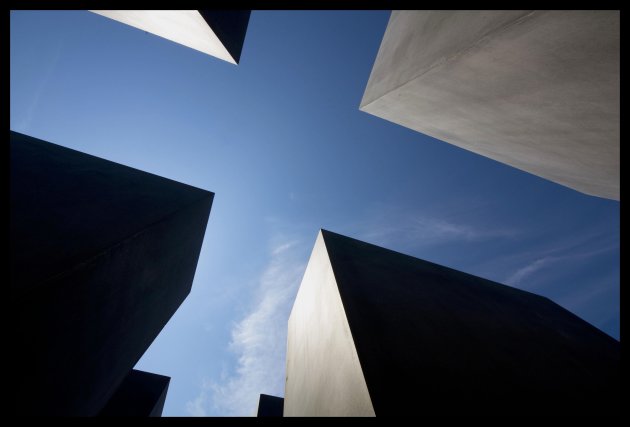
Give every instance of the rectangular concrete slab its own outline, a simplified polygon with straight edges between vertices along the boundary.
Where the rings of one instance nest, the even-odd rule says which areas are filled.
[[[246,10],[107,10],[91,10],[95,13],[131,26],[174,42],[202,52],[234,64],[238,64],[246,32],[251,11]]]
[[[374,411],[351,333],[322,235],[319,234],[316,242],[289,318],[285,391],[284,416],[374,416]]]
[[[170,381],[170,377],[132,369],[124,379],[98,416],[117,417],[161,417]]]
[[[190,291],[213,198],[213,193],[11,131],[10,146],[10,243],[11,303],[15,311],[13,354],[20,376],[14,379],[15,413],[38,415],[96,415],[101,409],[183,301]]]
[[[512,415],[616,415],[620,409],[620,343],[546,298],[334,233],[322,230],[309,263],[289,321],[285,413],[291,408],[291,415],[341,415],[346,404],[364,393],[363,384],[356,376],[363,375],[375,416]],[[352,361],[352,382],[341,378],[348,372],[346,360]],[[340,301],[325,301],[317,295],[334,294]],[[326,331],[336,339],[321,340]]]
[[[263,394],[261,394],[259,400],[257,412],[257,417],[282,417],[283,413],[284,399],[281,397],[274,396]]]
[[[361,110],[382,118],[590,195],[619,200],[620,166],[620,11],[393,11],[360,106]]]

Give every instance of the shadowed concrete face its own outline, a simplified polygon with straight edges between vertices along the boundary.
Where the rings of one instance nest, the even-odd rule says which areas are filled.
[[[103,410],[99,414],[99,416],[124,416],[147,417],[161,417],[170,380],[170,377],[160,375],[132,369],[107,403]]]
[[[92,10],[92,12],[123,23],[205,53],[234,64],[238,64],[248,24],[250,14],[250,10],[102,10]]]
[[[283,410],[284,400],[282,397],[278,397],[264,394],[261,394],[259,400],[258,408],[257,413],[257,417],[283,417]]]
[[[361,110],[428,135],[588,194],[619,200],[620,48],[620,11],[393,11],[360,106]]]
[[[15,397],[15,411],[20,414],[47,415],[96,415],[171,317],[190,291],[213,198],[213,193],[11,131],[10,142],[10,248],[11,303],[15,311],[15,363],[20,374],[12,391]]]
[[[415,415],[616,414],[619,410],[619,342],[546,298],[333,233],[321,230],[289,319],[285,415]]]

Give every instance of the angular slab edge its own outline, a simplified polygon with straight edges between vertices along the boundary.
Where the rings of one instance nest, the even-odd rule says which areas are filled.
[[[616,340],[547,298],[332,232],[323,231],[330,260],[375,411],[380,415],[407,415],[451,413],[458,414],[577,414],[615,413],[619,407],[619,383],[620,343]]]
[[[289,318],[287,353],[287,362],[284,410],[284,416],[375,416],[374,410],[346,316],[336,283],[323,237],[320,230]]]
[[[359,109],[370,114],[511,166],[588,195],[616,200],[620,199],[620,180],[619,45],[620,11],[525,11],[523,16],[509,16],[500,11],[393,11]],[[483,30],[494,19],[499,25],[490,32]],[[481,30],[470,37],[471,28]]]
[[[143,417],[161,417],[170,381],[170,377],[138,370],[132,369],[99,414],[99,416],[112,417],[126,416]]]
[[[233,64],[238,64],[222,41],[198,11],[194,10],[89,10],[94,13],[150,33],[157,36],[204,53]]]
[[[251,12],[250,10],[199,10],[199,13],[212,29],[228,52],[236,65],[239,63],[249,21]]]
[[[257,412],[257,417],[282,417],[283,415],[284,398],[265,394],[260,394]]]

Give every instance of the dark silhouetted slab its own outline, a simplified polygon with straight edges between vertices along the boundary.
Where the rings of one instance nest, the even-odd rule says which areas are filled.
[[[620,346],[618,341],[546,298],[337,234],[322,230],[303,280],[289,323],[289,352],[287,356],[287,385],[285,393],[285,414],[300,415],[302,410],[310,411],[308,415],[335,415],[349,404],[355,404],[354,415],[370,415],[370,402],[376,415],[475,415],[581,414],[614,415],[619,411],[619,380]],[[345,318],[336,320],[336,330],[342,330],[346,321],[350,328],[344,339],[319,339],[323,329],[334,317],[334,310],[317,299],[304,300],[308,290],[326,286],[326,276],[335,284]],[[361,368],[352,368],[351,363],[342,364],[343,356],[331,361],[325,359],[343,345],[347,352],[355,348]],[[333,387],[345,387],[348,382],[334,383],[343,372],[358,385],[340,395]],[[368,404],[355,399],[363,392],[356,372],[363,375],[369,394]],[[356,396],[354,401],[336,406],[346,396]],[[324,275],[327,262],[335,275]],[[309,270],[312,261],[321,264]],[[308,311],[308,316],[300,316],[300,311]]]
[[[259,400],[257,415],[259,417],[283,417],[283,409],[284,399],[281,397],[274,396],[263,394],[261,394]]]
[[[14,391],[17,414],[96,415],[171,317],[190,291],[213,198],[213,193],[11,131],[10,144],[10,245],[11,301],[16,313],[14,348],[19,375]]]
[[[239,63],[242,50],[251,12],[250,10],[199,10],[199,12],[226,48],[237,64]]]
[[[161,416],[170,380],[170,377],[160,375],[132,369],[107,403],[105,407],[100,413],[101,416],[125,416],[148,417],[159,417]]]

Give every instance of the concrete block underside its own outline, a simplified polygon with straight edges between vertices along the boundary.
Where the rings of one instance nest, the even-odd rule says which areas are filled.
[[[289,319],[284,416],[469,415],[616,414],[620,407],[619,371],[620,349],[619,342],[546,298],[323,230],[318,237]]]
[[[91,10],[95,13],[191,48],[234,64],[239,62],[251,11],[247,10],[107,10]]]
[[[587,194],[619,200],[620,170],[620,11],[513,11],[393,11],[360,106],[361,110],[382,118]]]

